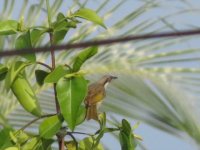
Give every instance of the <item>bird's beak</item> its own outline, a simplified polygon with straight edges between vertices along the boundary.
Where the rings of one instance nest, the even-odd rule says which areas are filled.
[[[119,77],[114,76],[111,76],[112,79],[117,79]]]

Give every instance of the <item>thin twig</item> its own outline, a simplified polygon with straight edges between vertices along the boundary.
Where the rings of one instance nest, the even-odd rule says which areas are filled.
[[[50,70],[52,70],[52,68],[48,65],[44,63],[37,61],[36,63],[41,65],[49,69]]]
[[[49,52],[49,49],[54,49],[54,51],[69,50],[73,48],[73,49],[89,47],[90,46],[97,46],[108,45],[118,43],[129,42],[127,41],[141,40],[154,39],[158,38],[177,37],[190,36],[195,35],[199,35],[200,33],[200,29],[196,29],[198,30],[188,30],[173,32],[166,32],[154,34],[145,34],[128,36],[115,38],[107,39],[92,41],[88,41],[84,42],[67,44],[63,45],[52,45],[49,47],[42,47],[27,49],[28,48],[16,50],[17,49],[7,49],[3,51],[0,52],[0,57],[7,56],[12,56],[16,55],[27,54],[43,52]]]
[[[43,118],[44,118],[56,115],[57,114],[46,114],[48,115],[44,115],[34,119],[21,128],[20,130],[25,130],[25,128],[26,128],[35,122]]]
[[[76,145],[76,149],[78,149],[78,143],[75,137],[69,132],[67,134],[72,138]]]
[[[95,136],[94,135],[82,132],[70,132],[68,131],[67,133],[75,134],[79,134],[91,136]]]

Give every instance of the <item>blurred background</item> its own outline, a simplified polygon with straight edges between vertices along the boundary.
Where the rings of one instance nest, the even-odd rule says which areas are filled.
[[[134,132],[143,137],[143,141],[138,145],[137,149],[158,150],[196,150],[200,149],[200,128],[199,105],[200,66],[199,35],[194,36],[131,41],[126,43],[120,43],[107,46],[101,46],[98,54],[87,62],[82,68],[88,72],[86,78],[93,82],[105,74],[112,74],[118,76],[118,80],[114,81],[107,89],[107,96],[100,111],[106,111],[110,121],[119,123],[122,118],[127,118],[133,125],[137,122],[141,122],[139,126]],[[102,28],[87,21],[81,20],[82,22],[76,29],[70,30],[61,44],[77,42],[96,39],[103,39],[148,33],[157,33],[169,31],[179,31],[199,28],[200,1],[194,0],[95,0],[52,0],[51,3],[54,20],[59,12],[66,14],[73,12],[83,7],[89,8],[95,10],[104,20],[107,29]],[[29,1],[31,0],[0,0],[0,21],[10,19],[18,20],[23,17],[25,26],[30,26],[43,25],[47,24],[47,14],[45,6],[45,1],[41,0]],[[4,83],[0,81],[0,128],[8,123],[18,130],[21,127],[34,118],[22,109],[12,94],[6,92],[3,85]],[[41,88],[36,84],[33,72],[39,66],[34,66],[27,71],[28,75],[32,80],[32,84],[37,92],[41,104],[44,112],[49,113],[55,112],[55,106],[53,98],[53,92],[51,86],[47,85]],[[74,50],[57,52],[56,57],[57,64],[68,63],[78,51]],[[119,150],[120,148],[115,135],[111,136],[106,135],[102,142],[108,150]],[[14,41],[17,36],[8,36],[6,37],[0,36],[0,51],[7,49],[14,48]],[[78,130],[87,130],[89,133],[95,131],[95,122],[89,121],[80,126]],[[43,62],[49,63],[49,53],[42,53],[37,55],[37,60]],[[21,58],[17,56],[11,57],[0,58],[1,63],[9,64],[13,61]],[[43,46],[48,44],[48,37],[44,36],[37,44],[37,46]],[[37,133],[37,128],[40,122],[39,121],[28,128],[29,131]]]

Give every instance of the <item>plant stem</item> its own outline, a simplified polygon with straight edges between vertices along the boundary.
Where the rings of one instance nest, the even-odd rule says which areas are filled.
[[[53,85],[53,86],[55,98],[56,110],[59,115],[60,112],[60,108],[57,97],[56,84],[55,82]],[[59,150],[64,150],[64,137],[58,136],[57,136],[59,148]],[[50,52],[51,50],[51,56],[52,68],[52,72],[55,68],[55,53],[53,48],[51,48]],[[53,45],[53,35],[51,31],[49,34],[50,38],[50,43],[52,47]]]
[[[91,136],[95,136],[94,135],[86,133],[80,132],[69,132],[69,131],[66,133],[75,134],[79,134]]]
[[[51,55],[51,60],[52,66],[51,70],[53,71],[54,70],[56,65],[55,62],[55,54],[53,46],[53,34],[51,30],[49,33],[50,41],[51,50],[50,48]],[[60,108],[57,97],[56,87],[56,83],[54,83],[53,86],[55,98],[56,110],[58,115],[60,112]],[[48,12],[48,19],[49,29],[51,29],[51,13],[50,9],[49,0],[46,0],[47,14]],[[64,137],[58,136],[57,136],[59,148],[59,150],[64,150]]]
[[[72,138],[76,145],[76,149],[78,149],[78,141],[77,143],[76,138],[71,134],[73,133],[68,133],[68,135]]]
[[[38,118],[36,118],[31,121],[21,128],[20,130],[23,130],[29,126],[33,123],[43,118],[50,117],[55,115],[57,114],[49,114],[41,116]]]
[[[59,104],[57,99],[56,84],[55,82],[53,85],[55,98],[56,108],[57,113],[60,113],[60,109]],[[51,48],[51,56],[52,68],[52,72],[55,68],[55,53],[53,48]],[[49,33],[50,39],[50,43],[52,47],[53,44],[53,34],[51,33]]]
[[[50,70],[52,70],[52,68],[48,65],[44,63],[37,61],[36,63],[41,65],[49,69]]]

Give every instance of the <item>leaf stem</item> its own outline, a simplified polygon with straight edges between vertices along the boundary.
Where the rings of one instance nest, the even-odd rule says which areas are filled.
[[[52,68],[48,65],[44,63],[37,61],[36,63],[41,65],[49,69],[50,70],[52,70]]]
[[[72,138],[76,145],[76,149],[78,149],[78,143],[76,139],[73,135],[73,134],[68,132],[68,135]]]
[[[34,119],[21,128],[20,130],[24,130],[29,126],[35,122],[43,118],[50,117],[55,115],[57,114],[46,114],[48,115],[44,115]]]
[[[90,134],[82,132],[69,132],[69,131],[66,133],[75,134],[79,134],[91,136],[95,136],[92,134]]]

